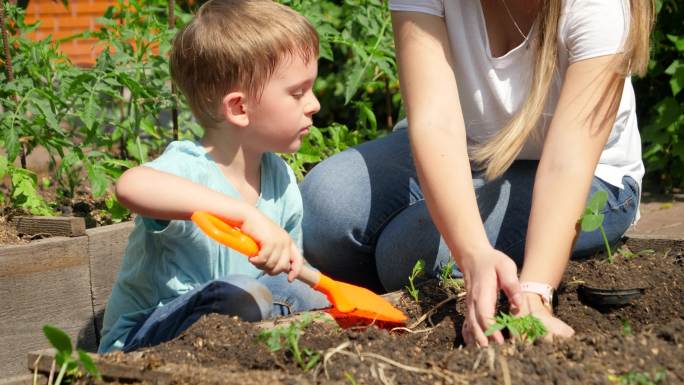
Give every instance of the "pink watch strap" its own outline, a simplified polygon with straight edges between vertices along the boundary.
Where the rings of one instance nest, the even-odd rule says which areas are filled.
[[[545,306],[551,307],[553,298],[554,289],[549,285],[544,283],[536,282],[531,282],[528,281],[520,283],[522,292],[533,293],[540,295]]]

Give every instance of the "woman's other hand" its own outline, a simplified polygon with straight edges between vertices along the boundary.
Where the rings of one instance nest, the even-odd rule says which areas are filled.
[[[522,293],[522,300],[519,308],[511,307],[511,313],[515,316],[523,316],[531,314],[540,320],[544,325],[547,331],[547,333],[543,340],[551,340],[555,337],[560,337],[565,338],[572,337],[575,333],[573,329],[563,321],[553,315],[552,310],[543,303],[540,296],[534,293]]]

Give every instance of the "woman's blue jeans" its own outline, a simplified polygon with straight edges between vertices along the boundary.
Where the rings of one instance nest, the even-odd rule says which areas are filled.
[[[221,279],[208,282],[174,299],[168,303],[154,310],[148,318],[131,331],[122,350],[127,352],[148,346],[152,346],[173,339],[197,321],[201,316],[212,313],[236,316],[246,321],[257,321],[309,310],[326,308],[331,306],[325,296],[300,281],[287,282],[287,274],[283,273],[275,276],[263,275],[258,278],[254,278],[244,275],[231,275]]]
[[[426,260],[426,270],[434,276],[453,258],[430,217],[419,184],[409,145],[407,130],[399,130],[385,137],[358,146],[335,155],[313,168],[301,184],[304,206],[303,230],[305,255],[309,263],[335,278],[368,287],[378,291],[392,291],[403,287],[416,261],[420,259]],[[495,248],[504,252],[520,265],[523,259],[526,234],[538,161],[516,161],[502,177],[489,182],[475,172],[472,177],[480,213],[489,241]],[[594,177],[589,196],[599,190],[606,191],[610,199],[602,211],[605,215],[604,228],[611,243],[618,242],[633,221],[636,213],[639,193],[637,183],[630,177],[623,178],[624,190]],[[605,249],[600,230],[590,233],[581,233],[574,246],[573,257],[588,256]]]

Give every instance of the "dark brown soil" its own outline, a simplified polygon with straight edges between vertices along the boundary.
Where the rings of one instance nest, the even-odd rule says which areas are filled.
[[[16,228],[7,222],[6,218],[0,216],[0,245],[11,245],[27,243],[29,241],[22,238],[17,232]]]
[[[684,379],[684,259],[680,248],[643,253],[628,260],[619,256],[612,266],[602,259],[571,262],[558,295],[556,313],[577,331],[573,339],[530,344],[516,341],[487,349],[463,346],[461,335],[463,302],[455,289],[444,289],[434,281],[421,287],[421,299],[418,304],[407,296],[402,297],[399,305],[410,317],[411,332],[405,329],[385,330],[374,326],[341,329],[332,321],[317,320],[304,328],[298,347],[321,353],[319,363],[307,372],[302,370],[287,348],[273,353],[257,337],[262,330],[254,324],[245,323],[233,318],[216,315],[204,317],[175,340],[156,347],[128,354],[115,353],[104,356],[105,361],[170,373],[177,383],[212,384],[438,384],[683,384]],[[643,296],[627,306],[597,309],[579,301],[577,290],[579,283],[593,281],[600,282],[633,283],[646,289]],[[416,326],[411,323],[448,298],[434,313]]]

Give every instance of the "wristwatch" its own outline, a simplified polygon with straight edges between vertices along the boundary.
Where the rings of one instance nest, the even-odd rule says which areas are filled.
[[[531,282],[527,281],[520,283],[522,292],[538,294],[542,300],[542,304],[550,310],[552,310],[554,288],[548,284],[537,282]]]

